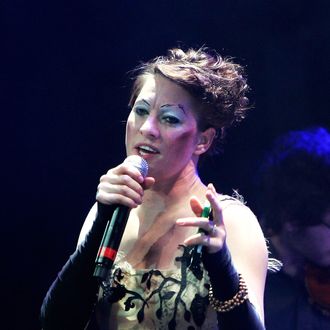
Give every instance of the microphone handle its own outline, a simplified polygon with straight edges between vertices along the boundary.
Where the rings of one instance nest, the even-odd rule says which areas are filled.
[[[113,213],[111,220],[108,220],[99,249],[95,262],[95,267],[93,276],[99,279],[99,281],[104,281],[107,279],[108,273],[111,269],[115,259],[126,225],[130,211],[129,207],[118,206]]]

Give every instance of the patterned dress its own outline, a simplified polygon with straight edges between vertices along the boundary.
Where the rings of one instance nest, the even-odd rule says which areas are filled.
[[[180,262],[180,266],[177,270],[135,269],[121,258],[115,264],[110,278],[104,283],[97,308],[99,323],[105,325],[101,330],[117,329],[218,329],[216,313],[211,308],[208,301],[209,277],[201,261],[201,256],[194,247],[182,247],[182,256],[176,258],[176,262]]]
[[[110,276],[100,291],[99,300],[97,307],[98,323],[102,325],[101,330],[128,329],[185,329],[189,330],[198,329],[218,329],[217,313],[209,306],[208,293],[210,285],[208,273],[204,267],[197,247],[189,247],[179,246],[183,253],[175,260],[178,265],[177,269],[173,270],[143,269],[135,269],[125,260],[124,256],[119,253]],[[222,195],[220,199],[223,209],[229,206],[236,206],[245,207],[243,197],[236,192],[234,197]]]

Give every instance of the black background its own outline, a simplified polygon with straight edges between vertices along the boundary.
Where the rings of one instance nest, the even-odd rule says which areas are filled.
[[[200,172],[206,182],[213,181],[218,190],[230,194],[232,188],[240,190],[252,209],[259,194],[253,187],[253,176],[262,156],[276,136],[289,130],[321,125],[329,128],[330,1],[276,0],[252,0],[210,1],[204,0],[146,1],[43,1],[3,0],[0,5],[1,43],[0,55],[1,63],[0,82],[2,161],[1,249],[2,261],[1,273],[2,329],[39,329],[38,314],[43,297],[56,274],[75,247],[82,222],[94,200],[96,188],[100,175],[124,159],[124,121],[126,117],[130,82],[126,74],[140,62],[165,53],[167,48],[179,45],[197,47],[204,45],[217,49],[222,55],[235,57],[240,64],[246,66],[252,91],[250,96],[255,106],[247,120],[229,134],[224,154],[207,162]]]

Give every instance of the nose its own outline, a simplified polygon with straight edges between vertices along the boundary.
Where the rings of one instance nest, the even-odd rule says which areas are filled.
[[[159,131],[157,123],[157,119],[155,116],[149,115],[145,120],[141,126],[139,130],[139,131],[143,136],[151,139],[155,139],[159,137]]]

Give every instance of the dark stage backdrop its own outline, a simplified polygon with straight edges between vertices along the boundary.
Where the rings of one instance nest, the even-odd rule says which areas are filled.
[[[126,73],[140,62],[162,54],[169,48],[178,44],[196,47],[205,45],[216,49],[225,56],[233,56],[247,68],[252,89],[251,96],[254,108],[247,120],[229,133],[224,154],[204,164],[200,172],[206,182],[213,181],[218,190],[230,194],[232,188],[238,189],[253,209],[259,193],[253,187],[254,173],[264,152],[277,135],[291,129],[298,129],[313,125],[329,126],[329,62],[330,56],[329,1],[280,0],[276,1],[258,0],[204,1],[200,0],[144,1],[123,0],[119,1],[71,1],[11,0],[0,3],[1,45],[1,86],[2,166],[1,245],[2,259],[1,284],[2,315],[0,329],[39,329],[38,314],[43,297],[57,272],[75,248],[81,224],[94,201],[96,188],[100,175],[124,159],[124,126],[130,82]]]

